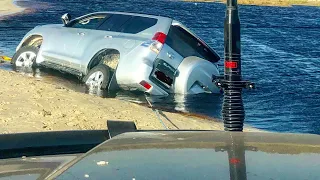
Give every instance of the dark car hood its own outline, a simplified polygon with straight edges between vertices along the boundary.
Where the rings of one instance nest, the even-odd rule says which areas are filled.
[[[103,143],[84,155],[78,158],[53,176],[59,179],[139,179],[239,179],[320,179],[319,173],[320,165],[320,136],[316,135],[287,134],[271,133],[237,133],[206,131],[208,132],[162,132],[138,132],[121,134]]]
[[[78,156],[76,155],[61,155],[59,156],[48,156],[26,157],[24,156],[20,158],[2,159],[0,161],[0,179],[21,180],[19,179],[27,180],[40,179],[44,179],[49,176],[57,170],[60,169],[72,160]]]

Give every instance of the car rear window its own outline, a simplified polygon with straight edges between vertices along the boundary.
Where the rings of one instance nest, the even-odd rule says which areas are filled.
[[[121,28],[121,32],[125,33],[136,34],[145,30],[153,26],[157,23],[158,20],[153,18],[144,17],[138,16],[134,16]]]
[[[119,32],[122,25],[126,23],[132,16],[128,15],[118,14],[113,14],[112,16],[107,19],[96,29],[101,30],[110,31]]]
[[[181,27],[180,26],[172,25],[170,29],[167,36],[166,41],[165,43],[168,45],[182,56],[184,57],[195,56],[208,60],[212,62],[216,62],[220,59],[218,55],[214,52],[203,42],[199,40],[194,36]]]

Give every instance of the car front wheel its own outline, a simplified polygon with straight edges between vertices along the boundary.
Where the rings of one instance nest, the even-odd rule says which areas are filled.
[[[12,59],[12,64],[15,66],[13,67],[20,68],[31,69],[35,64],[37,55],[39,50],[37,47],[31,46],[27,46],[20,48],[15,54]]]
[[[98,89],[106,89],[108,86],[110,79],[110,71],[109,67],[103,64],[100,64],[90,70],[88,74],[83,78],[83,81],[88,87]]]

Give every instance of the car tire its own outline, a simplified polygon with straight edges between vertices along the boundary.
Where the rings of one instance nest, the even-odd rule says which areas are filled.
[[[14,55],[11,61],[11,62],[15,68],[18,67],[28,68],[32,68],[35,67],[36,63],[36,59],[39,51],[39,48],[32,46],[25,46],[21,48],[14,54]]]
[[[82,81],[88,86],[94,87],[94,88],[107,89],[108,86],[110,81],[110,68],[107,66],[103,64],[99,64],[90,70],[88,74],[85,76],[84,77]]]

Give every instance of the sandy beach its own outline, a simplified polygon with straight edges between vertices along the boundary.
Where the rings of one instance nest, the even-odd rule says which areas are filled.
[[[0,0],[0,16],[11,14],[19,12],[23,10],[23,8],[16,6],[13,2],[13,0]]]
[[[165,129],[157,117],[154,111],[150,108],[129,102],[116,99],[106,99],[99,97],[73,91],[64,87],[60,84],[51,83],[40,81],[34,78],[19,73],[0,70],[0,82],[1,86],[0,95],[0,133],[33,132],[59,130],[74,130],[97,129],[106,129],[106,120],[129,120],[134,121],[139,129]],[[159,111],[160,118],[169,129],[196,129],[219,130],[223,130],[223,124],[212,119],[206,119],[179,114]],[[248,127],[245,131],[259,131]]]

